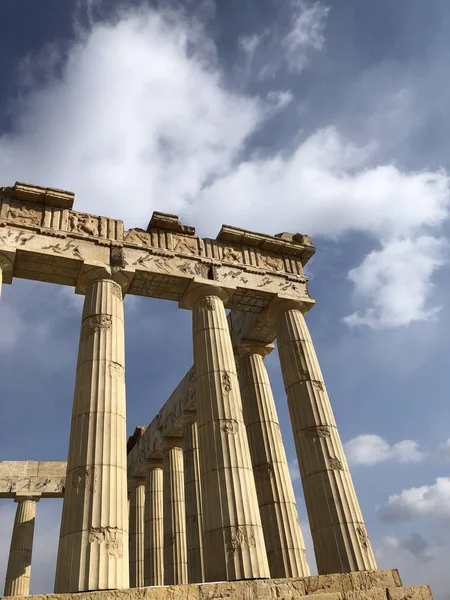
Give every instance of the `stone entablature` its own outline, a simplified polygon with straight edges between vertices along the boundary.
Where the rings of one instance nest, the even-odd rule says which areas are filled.
[[[0,498],[15,498],[19,495],[39,495],[44,498],[62,498],[64,495],[64,490],[66,475],[66,461],[2,461],[0,464]]]
[[[177,216],[155,212],[146,230],[135,228],[125,231],[122,221],[72,210],[74,195],[70,192],[16,183],[14,187],[0,189],[0,248],[16,251],[12,276],[76,286],[82,263],[92,261],[120,268],[133,276],[127,293],[180,301],[191,279],[214,280],[233,292],[228,307],[258,313],[266,307],[275,294],[282,293],[308,299],[307,280],[303,274],[303,267],[315,251],[310,237],[304,235],[284,233],[277,236],[264,235],[224,225],[216,240],[194,236],[194,228],[181,224]]]

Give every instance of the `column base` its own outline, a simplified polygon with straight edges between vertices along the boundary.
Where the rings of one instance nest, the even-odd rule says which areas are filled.
[[[172,600],[175,596],[188,600],[209,600],[213,598],[223,598],[239,600],[276,600],[282,598],[293,600],[432,600],[431,589],[428,585],[403,587],[400,577],[397,570],[378,570],[371,571],[313,576],[301,578],[248,580],[242,581],[179,585],[93,592],[79,592],[75,594],[61,594],[39,595],[39,600],[67,600],[76,596],[76,600]],[[28,595],[19,598],[33,598]]]

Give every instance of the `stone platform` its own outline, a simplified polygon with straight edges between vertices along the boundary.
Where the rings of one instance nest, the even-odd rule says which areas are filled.
[[[403,586],[397,570],[378,570],[372,571],[314,576],[304,578],[252,580],[232,582],[224,582],[153,587],[134,588],[123,590],[109,590],[94,592],[81,592],[74,594],[56,594],[28,596],[24,597],[45,600],[68,600],[74,598],[78,600],[314,600],[308,597],[313,595],[315,600],[432,600],[431,590],[429,586]],[[22,596],[16,596],[12,598],[25,598]]]

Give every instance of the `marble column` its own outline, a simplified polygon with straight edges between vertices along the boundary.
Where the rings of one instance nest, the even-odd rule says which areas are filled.
[[[122,289],[103,268],[91,273],[85,290],[75,387],[66,481],[56,573],[55,593],[67,593],[129,587],[127,472],[124,360],[124,326]]]
[[[133,485],[130,494],[129,525],[129,557],[130,579],[130,588],[144,587],[144,522],[145,500],[145,484]]]
[[[4,596],[25,596],[29,595],[32,552],[35,522],[36,508],[36,503],[39,499],[40,495],[17,495],[15,499],[17,506],[11,541],[4,592]]]
[[[163,478],[164,494],[163,498],[164,530],[164,585],[183,584],[188,583],[187,566],[186,525],[184,484],[182,438],[166,438],[163,442]]]
[[[377,569],[374,556],[365,526],[320,368],[311,338],[303,315],[304,305],[300,302],[279,299],[271,309],[276,321],[278,348],[300,470],[319,574],[370,570]]]
[[[248,437],[258,499],[271,577],[276,578],[303,577],[311,574],[306,560],[305,546],[299,523],[295,497],[281,434],[277,412],[267,371],[263,359],[275,346],[255,341],[245,341],[239,348],[239,377],[245,423]]]
[[[183,422],[183,448],[184,470],[186,514],[187,547],[188,579],[189,583],[196,583],[204,581],[203,547],[203,525],[201,495],[200,472],[198,441],[198,432],[196,418],[196,412],[185,416]]]
[[[224,305],[227,293],[218,286],[193,283],[191,288],[180,303],[182,308],[191,308],[193,312],[193,338],[201,481],[203,512],[205,581],[215,581],[265,578],[270,577],[245,425],[234,356]]]
[[[162,460],[149,460],[147,466],[147,473],[145,485],[145,526],[144,530],[145,534],[144,545],[144,582],[145,586],[160,586],[164,585],[164,540],[163,517],[163,469]]]

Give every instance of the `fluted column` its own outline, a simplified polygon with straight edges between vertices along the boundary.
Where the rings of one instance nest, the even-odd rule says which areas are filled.
[[[182,442],[181,438],[166,438],[163,443],[163,472],[164,494],[163,500],[164,512],[164,585],[183,584],[188,583],[187,564],[186,523]]]
[[[194,285],[179,305],[193,310],[193,331],[195,378],[203,513],[205,580],[212,581],[248,579],[270,577],[246,431],[243,419],[242,407],[234,357],[224,306],[225,291],[218,286]]]
[[[129,558],[130,580],[130,588],[144,587],[144,522],[145,500],[145,484],[140,484],[132,486],[130,496],[129,523]]]
[[[124,363],[124,328],[122,288],[102,269],[98,279],[92,271],[86,287],[80,337],[64,502],[56,573],[55,592],[61,593],[129,587],[126,433]]]
[[[144,545],[144,582],[145,586],[160,586],[164,585],[164,541],[163,518],[163,469],[162,460],[150,460],[147,465],[147,473],[145,485],[145,526],[144,530],[145,534]]]
[[[263,359],[273,349],[274,345],[253,341],[246,341],[239,347],[239,375],[244,417],[249,443],[254,475],[270,570],[271,578],[303,577],[311,574],[306,560],[305,546],[299,523],[295,497],[281,434],[277,412],[267,371]]]
[[[312,341],[302,313],[303,303],[281,299],[273,308],[273,313],[276,317],[278,347],[299,465],[319,574],[377,569],[375,558],[369,541],[327,392]]]
[[[15,500],[17,506],[11,541],[4,592],[4,596],[25,596],[29,595],[32,552],[35,522],[36,508],[36,503],[39,499],[41,495],[36,495],[24,496],[16,495]]]
[[[196,413],[184,417],[183,428],[183,448],[184,470],[186,514],[187,547],[188,579],[189,583],[204,582],[203,549],[203,525],[201,495],[200,472],[198,441],[198,432],[196,418]]]

